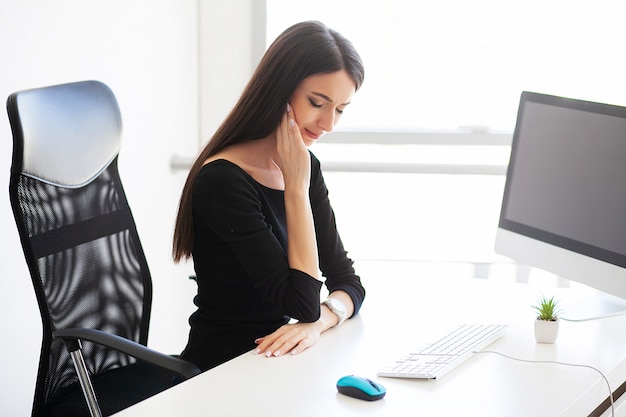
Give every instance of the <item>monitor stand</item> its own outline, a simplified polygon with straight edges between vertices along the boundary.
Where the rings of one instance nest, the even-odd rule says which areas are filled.
[[[560,304],[561,310],[560,319],[567,321],[584,321],[600,319],[614,316],[626,314],[626,299],[619,298],[603,292],[597,291],[580,293],[575,290],[570,292],[562,298]]]

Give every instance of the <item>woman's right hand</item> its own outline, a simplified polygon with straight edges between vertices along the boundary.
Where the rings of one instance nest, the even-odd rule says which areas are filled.
[[[295,119],[294,111],[288,103],[286,111],[276,131],[277,163],[282,172],[284,184],[284,197],[288,238],[287,255],[290,268],[304,272],[319,280],[319,269],[318,254],[313,216],[310,204],[309,191],[311,172],[311,162],[309,153],[302,139],[301,133]]]
[[[302,138],[300,130],[296,121],[294,112],[289,103],[288,103],[281,122],[276,131],[276,144],[278,157],[276,163],[282,172],[285,184],[285,190],[295,187],[302,189],[308,190],[310,179],[310,156]]]

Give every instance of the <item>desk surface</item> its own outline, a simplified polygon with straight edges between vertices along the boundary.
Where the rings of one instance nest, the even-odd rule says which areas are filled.
[[[539,294],[536,288],[514,283],[500,283],[449,274],[427,273],[411,264],[382,263],[368,266],[362,277],[368,293],[360,314],[340,327],[326,332],[315,346],[298,355],[270,359],[248,353],[119,413],[119,417],[146,416],[273,416],[400,416],[404,415],[445,416],[587,416],[608,396],[608,388],[598,372],[587,368],[550,364],[523,363],[486,353],[477,355],[438,381],[412,380],[377,377],[376,371],[417,344],[432,340],[456,324],[467,322],[501,322],[509,325],[507,334],[487,349],[523,359],[553,361],[592,366],[606,374],[614,391],[626,378],[626,315],[587,322],[562,322],[557,342],[551,346],[534,342],[532,305]],[[373,378],[387,388],[386,398],[376,402],[365,402],[338,394],[334,385],[339,378],[350,373]]]

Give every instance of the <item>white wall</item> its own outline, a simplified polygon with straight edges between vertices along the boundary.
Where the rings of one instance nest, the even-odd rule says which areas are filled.
[[[174,218],[185,172],[171,172],[170,159],[174,154],[192,156],[197,152],[200,125],[206,136],[217,122],[216,114],[225,114],[230,103],[224,97],[234,99],[250,69],[249,36],[251,0],[106,0],[0,0],[0,98],[4,101],[11,92],[27,88],[87,79],[97,79],[109,85],[116,94],[122,111],[124,135],[120,160],[120,170],[153,276],[154,296],[150,347],[170,353],[179,353],[186,341],[195,285],[186,278],[192,271],[191,265],[173,265],[170,254]],[[0,328],[3,342],[0,346],[1,372],[6,382],[0,391],[0,415],[21,416],[30,414],[41,339],[41,323],[29,276],[22,254],[8,199],[8,183],[12,146],[10,127],[4,109],[0,114],[0,185],[4,191],[0,195]],[[217,104],[206,103],[203,107],[213,113],[200,117],[199,52],[215,55],[214,66],[203,66],[203,90],[206,97],[221,97]],[[220,27],[204,26],[199,46],[199,22],[221,22]],[[238,48],[225,48],[230,42]]]

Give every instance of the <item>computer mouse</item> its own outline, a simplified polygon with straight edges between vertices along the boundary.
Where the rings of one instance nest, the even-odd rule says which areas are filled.
[[[367,378],[352,375],[348,375],[339,379],[337,383],[337,388],[338,392],[348,396],[363,400],[370,401],[378,400],[384,397],[386,393],[386,389],[381,385]]]

